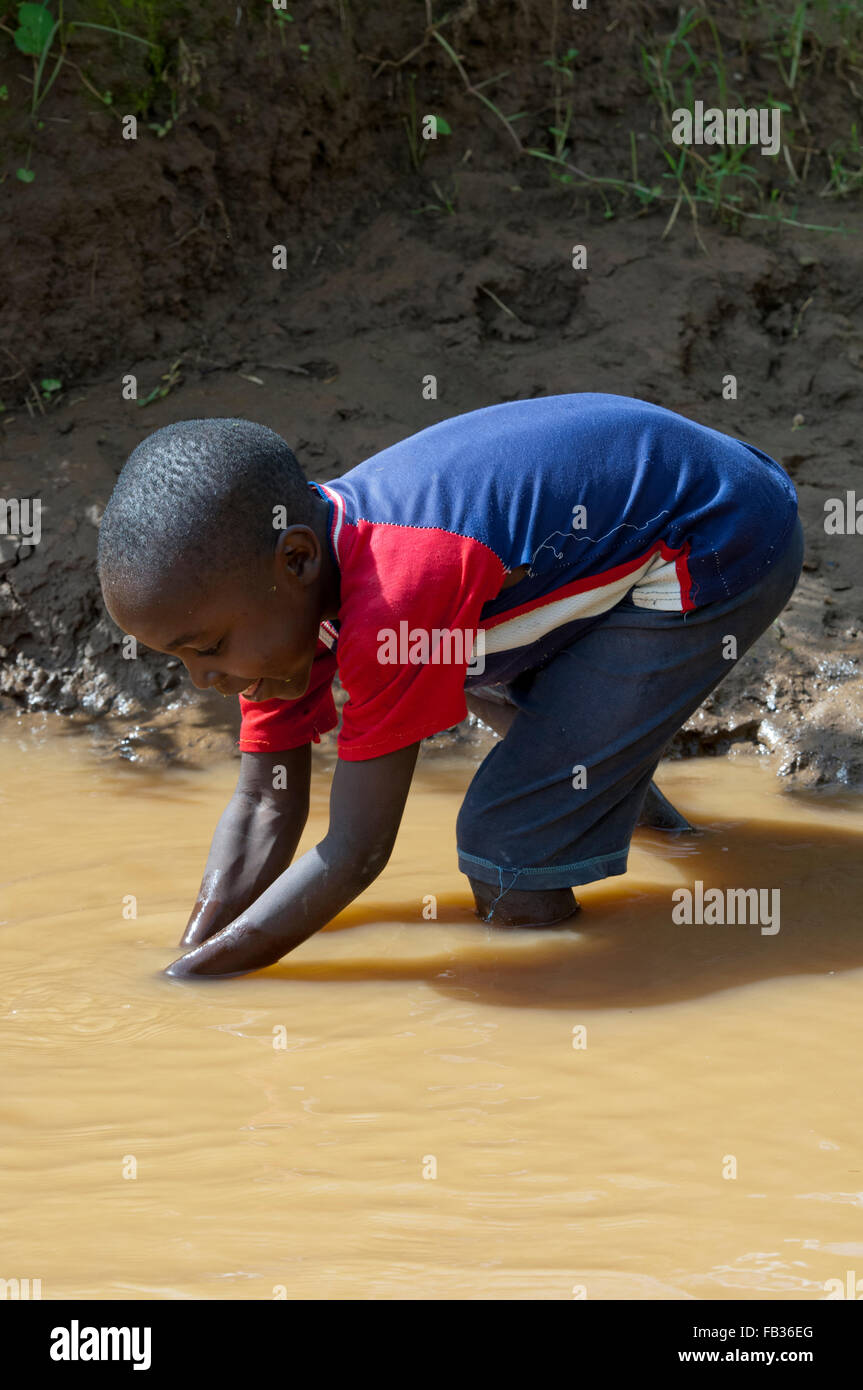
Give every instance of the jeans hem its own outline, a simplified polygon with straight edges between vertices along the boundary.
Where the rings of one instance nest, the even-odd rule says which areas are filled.
[[[458,851],[458,868],[468,877],[498,888],[502,894],[514,888],[527,891],[538,891],[580,886],[614,876],[618,876],[627,872],[628,848],[565,865],[542,868],[515,868],[497,865],[489,860]]]

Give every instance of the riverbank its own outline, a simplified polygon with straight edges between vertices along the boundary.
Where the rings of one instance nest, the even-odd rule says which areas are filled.
[[[191,6],[182,65],[179,37],[166,29],[167,76],[135,69],[126,44],[112,39],[118,93],[141,89],[139,141],[121,141],[114,112],[95,108],[71,68],[64,67],[43,108],[46,130],[32,131],[20,111],[0,111],[10,151],[30,132],[40,160],[28,185],[6,168],[3,240],[14,272],[5,285],[9,335],[0,414],[0,497],[40,497],[43,535],[35,548],[0,534],[0,719],[22,709],[117,721],[116,751],[185,759],[199,747],[199,721],[232,747],[232,716],[195,693],[177,663],[145,651],[129,662],[103,609],[94,568],[98,521],[124,459],[143,435],[175,419],[231,414],[264,422],[286,437],[312,479],[334,478],[380,448],[446,416],[516,397],[585,390],[643,396],[759,446],[781,462],[797,485],[807,545],[804,575],[790,606],[679,735],[672,754],[721,754],[742,743],[772,754],[777,770],[803,784],[863,785],[863,538],[824,529],[831,499],[863,498],[862,431],[863,305],[857,237],[805,227],[854,225],[858,202],[851,164],[837,165],[836,141],[855,119],[852,33],[819,42],[801,30],[794,81],[764,7],[754,6],[751,32],[723,18],[719,32],[728,80],[756,100],[787,98],[787,160],[748,152],[758,186],[725,168],[717,216],[711,217],[707,182],[663,179],[664,108],[645,51],[682,91],[689,65],[676,8],[622,5],[620,22],[531,3],[499,5],[497,27],[471,5],[417,40],[415,7],[396,8],[385,26],[321,3],[291,29]],[[510,66],[490,110],[464,84],[441,38],[464,53],[474,83]],[[686,36],[705,85],[715,80],[707,19]],[[411,137],[425,107],[441,112],[450,133],[424,148]],[[528,151],[553,147],[556,118],[567,120],[567,148],[553,167]],[[3,51],[0,78],[14,80],[23,59]],[[82,187],[75,165],[102,171]],[[424,399],[422,381],[436,376],[437,398]],[[285,246],[285,271],[274,269],[273,247]],[[584,269],[573,269],[572,246],[584,246]],[[514,112],[529,112],[516,141]]]

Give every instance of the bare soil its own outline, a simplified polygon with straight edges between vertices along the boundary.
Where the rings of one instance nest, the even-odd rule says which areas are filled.
[[[142,436],[173,419],[234,414],[266,423],[289,441],[312,479],[334,478],[373,452],[446,416],[513,398],[586,390],[638,395],[756,444],[783,463],[797,486],[807,541],[804,574],[790,606],[675,739],[675,754],[722,754],[737,743],[763,750],[796,785],[862,784],[863,536],[825,534],[824,501],[854,491],[863,499],[863,290],[858,239],[743,220],[733,231],[702,216],[696,229],[685,203],[667,236],[669,203],[647,211],[597,191],[555,183],[542,162],[519,153],[503,124],[466,89],[432,37],[408,64],[399,60],[424,39],[414,5],[391,4],[356,22],[336,5],[318,3],[283,50],[279,33],[254,25],[244,6],[188,7],[176,121],[163,137],[145,129],[136,143],[121,140],[116,117],[83,95],[72,71],[60,78],[43,108],[56,121],[33,153],[34,182],[16,182],[27,122],[8,118],[0,257],[4,266],[0,436],[0,497],[40,497],[43,540],[34,548],[0,536],[0,718],[30,711],[62,712],[104,750],[137,760],[174,759],[191,764],[235,747],[235,704],[194,691],[180,666],[157,653],[123,661],[118,632],[104,613],[94,568],[98,521],[123,461]],[[573,160],[594,175],[627,175],[631,129],[648,170],[656,121],[637,68],[636,6],[622,5],[617,29],[600,5],[578,16]],[[574,20],[566,8],[529,3],[468,4],[446,33],[476,81],[508,68],[506,111],[531,111],[521,137],[527,147],[552,118],[544,57]],[[413,168],[404,124],[409,74],[415,73],[418,109],[444,112],[453,132]],[[808,94],[822,121],[850,128],[853,100],[827,71]],[[797,194],[796,221],[853,224],[857,205],[828,203],[813,190]],[[160,383],[171,390],[146,408],[121,394],[126,374],[137,377],[139,400]],[[57,400],[37,406],[32,385],[48,375],[64,382]],[[0,85],[29,69],[3,46]],[[673,28],[676,6],[651,7],[657,30]],[[750,53],[747,74],[756,87],[771,80]],[[474,736],[466,726],[431,742],[437,747]],[[116,84],[133,81],[128,58],[117,56]],[[587,270],[573,271],[571,249],[587,246]],[[422,377],[437,376],[438,399],[423,400]],[[722,399],[725,374],[737,377],[737,400]],[[286,246],[287,270],[273,270],[273,246]]]

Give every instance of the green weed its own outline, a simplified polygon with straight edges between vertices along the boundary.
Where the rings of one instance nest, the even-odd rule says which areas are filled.
[[[159,384],[145,397],[137,402],[138,407],[145,407],[156,400],[166,397],[174,387],[182,382],[182,376],[179,370],[183,359],[181,358],[172,363],[167,373],[162,374],[161,382],[165,384]]]
[[[402,115],[402,121],[405,128],[409,149],[411,164],[417,174],[421,173],[428,142],[421,138],[415,88],[416,75],[412,73],[408,79],[408,113]],[[435,114],[436,129],[438,134],[448,136],[452,134],[452,128],[447,120],[442,116]]]
[[[17,10],[18,27],[12,33],[14,42],[19,51],[33,58],[35,66],[31,104],[31,114],[35,114],[44,102],[67,61],[88,88],[104,103],[110,104],[110,94],[96,91],[67,53],[74,31],[78,29],[94,30],[116,35],[123,39],[150,47],[156,46],[150,41],[117,27],[81,20],[66,21],[64,17],[64,0],[59,0],[58,16],[56,20],[46,4],[20,3]],[[55,50],[55,44],[58,51],[50,76],[45,80],[46,67]]]
[[[417,113],[415,93],[415,74],[409,74],[408,114],[402,118],[406,131],[410,154],[411,163],[416,173],[421,173],[422,152],[420,138],[417,126]]]
[[[852,126],[850,138],[847,142],[834,142],[827,153],[829,168],[829,177],[827,183],[821,191],[822,197],[843,197],[863,187],[863,150],[859,141],[856,122]],[[856,161],[856,168],[849,168],[847,161],[852,158]]]
[[[437,181],[432,181],[432,189],[437,196],[438,202],[427,204],[411,210],[415,214],[430,211],[438,213],[442,212],[451,216],[456,214],[457,182],[454,177],[452,184],[452,191],[448,194],[441,189]]]

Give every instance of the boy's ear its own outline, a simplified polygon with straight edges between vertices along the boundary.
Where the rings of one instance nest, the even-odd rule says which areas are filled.
[[[284,530],[279,534],[275,555],[276,565],[290,569],[301,582],[309,582],[317,577],[321,562],[321,548],[317,537],[312,529],[306,526],[296,526]]]

